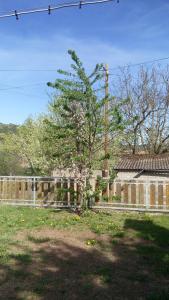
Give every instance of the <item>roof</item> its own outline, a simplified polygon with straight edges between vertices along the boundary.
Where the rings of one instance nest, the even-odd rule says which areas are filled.
[[[169,172],[169,154],[155,155],[147,155],[143,154],[145,155],[130,155],[121,157],[114,169],[117,170],[135,170],[139,171],[143,170],[152,171],[166,171],[168,170]]]

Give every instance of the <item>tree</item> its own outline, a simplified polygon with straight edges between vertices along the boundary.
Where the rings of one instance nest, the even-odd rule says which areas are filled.
[[[68,52],[73,62],[71,65],[72,72],[69,72],[61,70],[58,71],[59,76],[63,74],[64,78],[59,78],[53,83],[48,83],[48,86],[54,88],[57,93],[50,105],[50,115],[45,121],[47,132],[48,142],[55,140],[57,145],[52,156],[56,158],[56,162],[63,167],[71,167],[74,171],[75,176],[79,181],[79,189],[80,199],[84,198],[83,195],[86,178],[90,178],[95,161],[98,159],[98,152],[101,152],[103,146],[102,142],[104,131],[103,109],[105,101],[103,94],[103,90],[99,91],[99,83],[103,77],[103,64],[97,64],[90,76],[86,73],[82,63],[74,51],[70,50]],[[110,120],[108,128],[109,133],[122,130],[122,119],[119,110],[120,105],[115,105],[109,112],[109,118]],[[109,101],[113,98],[109,96]]]
[[[124,144],[126,148],[134,154],[140,151],[145,151],[152,154],[156,154],[167,151],[169,136],[168,132],[169,126],[168,120],[169,112],[169,104],[168,97],[169,93],[168,74],[165,70],[160,71],[158,68],[146,69],[141,67],[137,73],[131,73],[129,69],[125,70],[121,70],[118,82],[116,82],[117,94],[117,98],[128,98],[129,100],[123,108],[122,112],[125,119],[133,120],[125,129],[126,136]]]
[[[3,176],[23,174],[24,170],[22,167],[17,155],[10,153],[4,149],[4,145],[6,137],[11,134],[16,133],[18,126],[14,124],[6,124],[0,123],[0,175]]]
[[[13,154],[3,150],[4,149],[0,149],[0,175],[3,176],[20,175],[24,175],[24,169],[21,164],[22,163],[18,160],[18,156],[17,156]]]
[[[25,123],[18,127],[16,133],[7,135],[4,141],[4,150],[11,155],[17,157],[21,164],[24,168],[27,175],[45,175],[50,174],[50,167],[49,163],[46,159],[45,154],[46,150],[46,146],[43,141],[43,123],[41,118],[35,121],[30,118],[25,121]]]
[[[149,153],[152,154],[158,154],[162,153],[167,152],[169,151],[169,73],[168,66],[166,70],[164,69],[160,72],[159,73],[158,77],[158,81],[156,85],[159,91],[158,96],[158,98],[154,98],[154,107],[156,108],[154,112],[149,116],[148,122],[147,122],[142,126],[140,134],[141,138],[144,139],[145,150]],[[157,78],[157,73],[156,76]]]

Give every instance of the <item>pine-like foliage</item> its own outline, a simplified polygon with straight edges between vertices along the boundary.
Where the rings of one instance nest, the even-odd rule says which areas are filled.
[[[52,148],[54,144],[53,140],[57,141],[53,150],[53,155],[58,166],[74,168],[78,174],[85,174],[85,176],[89,176],[101,150],[103,146],[103,136],[105,128],[104,123],[103,111],[105,100],[104,95],[103,74],[103,64],[97,64],[91,74],[87,75],[82,63],[74,51],[70,50],[68,52],[73,62],[71,65],[71,72],[60,70],[58,72],[58,79],[53,83],[48,83],[48,86],[54,88],[56,93],[50,107],[51,115],[46,121],[47,133],[47,139],[51,141]],[[111,108],[109,115],[110,122],[107,128],[111,136],[111,133],[122,129],[122,121],[118,106]],[[113,100],[110,96],[107,100]],[[103,87],[100,88],[101,84]]]
[[[103,124],[102,110],[104,102],[102,98],[97,95],[99,87],[99,83],[103,75],[103,65],[98,63],[91,74],[87,75],[82,63],[79,59],[74,51],[69,50],[68,52],[74,62],[71,66],[73,72],[67,72],[60,70],[57,72],[65,78],[56,79],[55,83],[48,83],[48,86],[52,87],[58,91],[57,95],[54,100],[50,105],[50,107],[52,114],[52,118],[47,121],[50,129],[54,134],[53,138],[59,139],[62,146],[62,148],[56,150],[55,156],[62,157],[62,163],[68,166],[75,165],[81,173],[84,168],[91,169],[92,167],[92,162],[94,161],[95,153],[95,149],[101,139]]]

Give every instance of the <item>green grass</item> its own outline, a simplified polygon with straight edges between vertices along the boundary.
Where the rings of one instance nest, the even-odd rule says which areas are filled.
[[[107,267],[108,268],[100,268],[94,273],[97,275],[98,275],[103,283],[110,283],[112,280],[112,271],[111,269]]]
[[[143,214],[127,213],[106,213],[102,212],[96,213],[89,211],[84,212],[82,216],[79,216],[70,212],[47,209],[19,207],[0,206],[0,240],[4,242],[8,240],[9,235],[21,230],[28,229],[32,229],[45,227],[63,229],[70,229],[76,227],[80,230],[88,228],[93,232],[100,234],[110,234],[120,238],[120,237],[124,237],[126,229],[130,228],[134,230],[138,236],[148,240],[158,240],[159,243],[166,245],[166,238],[164,230],[169,230],[169,217],[165,215],[156,216]],[[156,226],[159,226],[158,230],[156,230]],[[162,227],[160,232],[160,226]],[[167,241],[167,242],[169,246],[169,241]]]
[[[89,292],[93,283],[89,280],[95,277],[106,287],[113,285],[114,266],[117,273],[120,268],[121,271],[119,280],[123,282],[126,280],[126,285],[134,283],[142,285],[146,285],[147,281],[151,282],[152,276],[155,276],[163,282],[163,278],[169,279],[169,215],[152,215],[143,213],[99,212],[85,211],[81,216],[67,211],[62,211],[50,209],[18,207],[0,206],[0,264],[8,275],[0,278],[0,284],[5,284],[6,281],[16,278],[21,282],[27,282],[27,278],[32,274],[29,269],[33,265],[35,260],[40,263],[44,262],[48,265],[50,259],[52,254],[48,251],[49,242],[51,242],[51,250],[53,246],[57,246],[57,236],[52,239],[48,236],[36,235],[37,230],[49,229],[65,230],[70,233],[74,231],[80,231],[86,250],[81,251],[84,263],[87,256],[92,250],[89,267],[85,269],[82,263],[74,260],[78,258],[79,252],[71,258],[70,252],[66,252],[66,260],[61,261],[66,269],[65,275],[72,268],[80,267],[78,273],[84,284],[84,294]],[[36,282],[32,287],[32,291],[37,295],[43,295],[48,288],[56,285],[55,276],[52,275],[49,279],[45,273]],[[164,287],[159,284],[157,291],[150,294],[147,299],[153,300],[160,299],[169,299],[168,290],[163,289]],[[114,253],[117,260],[113,266],[109,260],[108,256]],[[83,237],[83,231],[95,233],[94,237]],[[54,262],[60,264],[60,257],[51,261],[51,271]],[[92,266],[93,258],[97,257],[100,261]],[[136,260],[138,265],[132,269],[132,265]],[[59,273],[64,266],[60,265]],[[64,291],[64,285],[59,288]],[[23,299],[30,299],[23,295]],[[76,248],[76,244],[71,246]],[[128,265],[128,259],[130,259],[130,263]],[[82,274],[80,274],[82,266]]]
[[[153,293],[147,297],[147,300],[168,300],[169,298],[169,290],[162,290],[162,291],[154,293]]]
[[[0,262],[6,262],[9,258],[9,250],[14,242],[13,238],[17,232],[25,230],[39,229],[44,227],[51,228],[71,230],[80,230],[82,231],[88,229],[95,233],[99,236],[103,234],[108,234],[112,239],[112,245],[115,245],[126,236],[131,236],[135,238],[141,238],[152,243],[152,245],[139,245],[137,251],[139,255],[144,257],[150,264],[153,263],[155,264],[156,260],[160,261],[161,272],[166,273],[169,269],[169,258],[168,254],[169,240],[169,217],[166,215],[154,215],[130,213],[110,213],[85,211],[81,216],[68,212],[48,209],[2,206],[0,208]],[[49,238],[37,238],[28,234],[28,240],[38,244],[48,242]],[[157,269],[159,273],[160,268],[158,264]],[[22,257],[26,262],[26,257]]]
[[[21,263],[26,264],[26,265],[31,263],[32,261],[31,254],[25,253],[21,253],[17,254],[14,254],[9,257],[13,258],[17,261]]]
[[[43,238],[39,238],[29,235],[28,236],[28,240],[36,244],[42,244],[50,241],[50,238],[44,237],[45,238],[41,237]]]

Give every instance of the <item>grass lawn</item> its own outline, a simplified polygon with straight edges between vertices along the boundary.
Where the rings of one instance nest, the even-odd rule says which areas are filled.
[[[90,300],[134,299],[161,300],[169,299],[169,215],[152,215],[144,214],[111,212],[113,213],[87,211],[81,216],[68,212],[55,210],[0,206],[0,299],[37,300],[82,300],[86,299]]]

